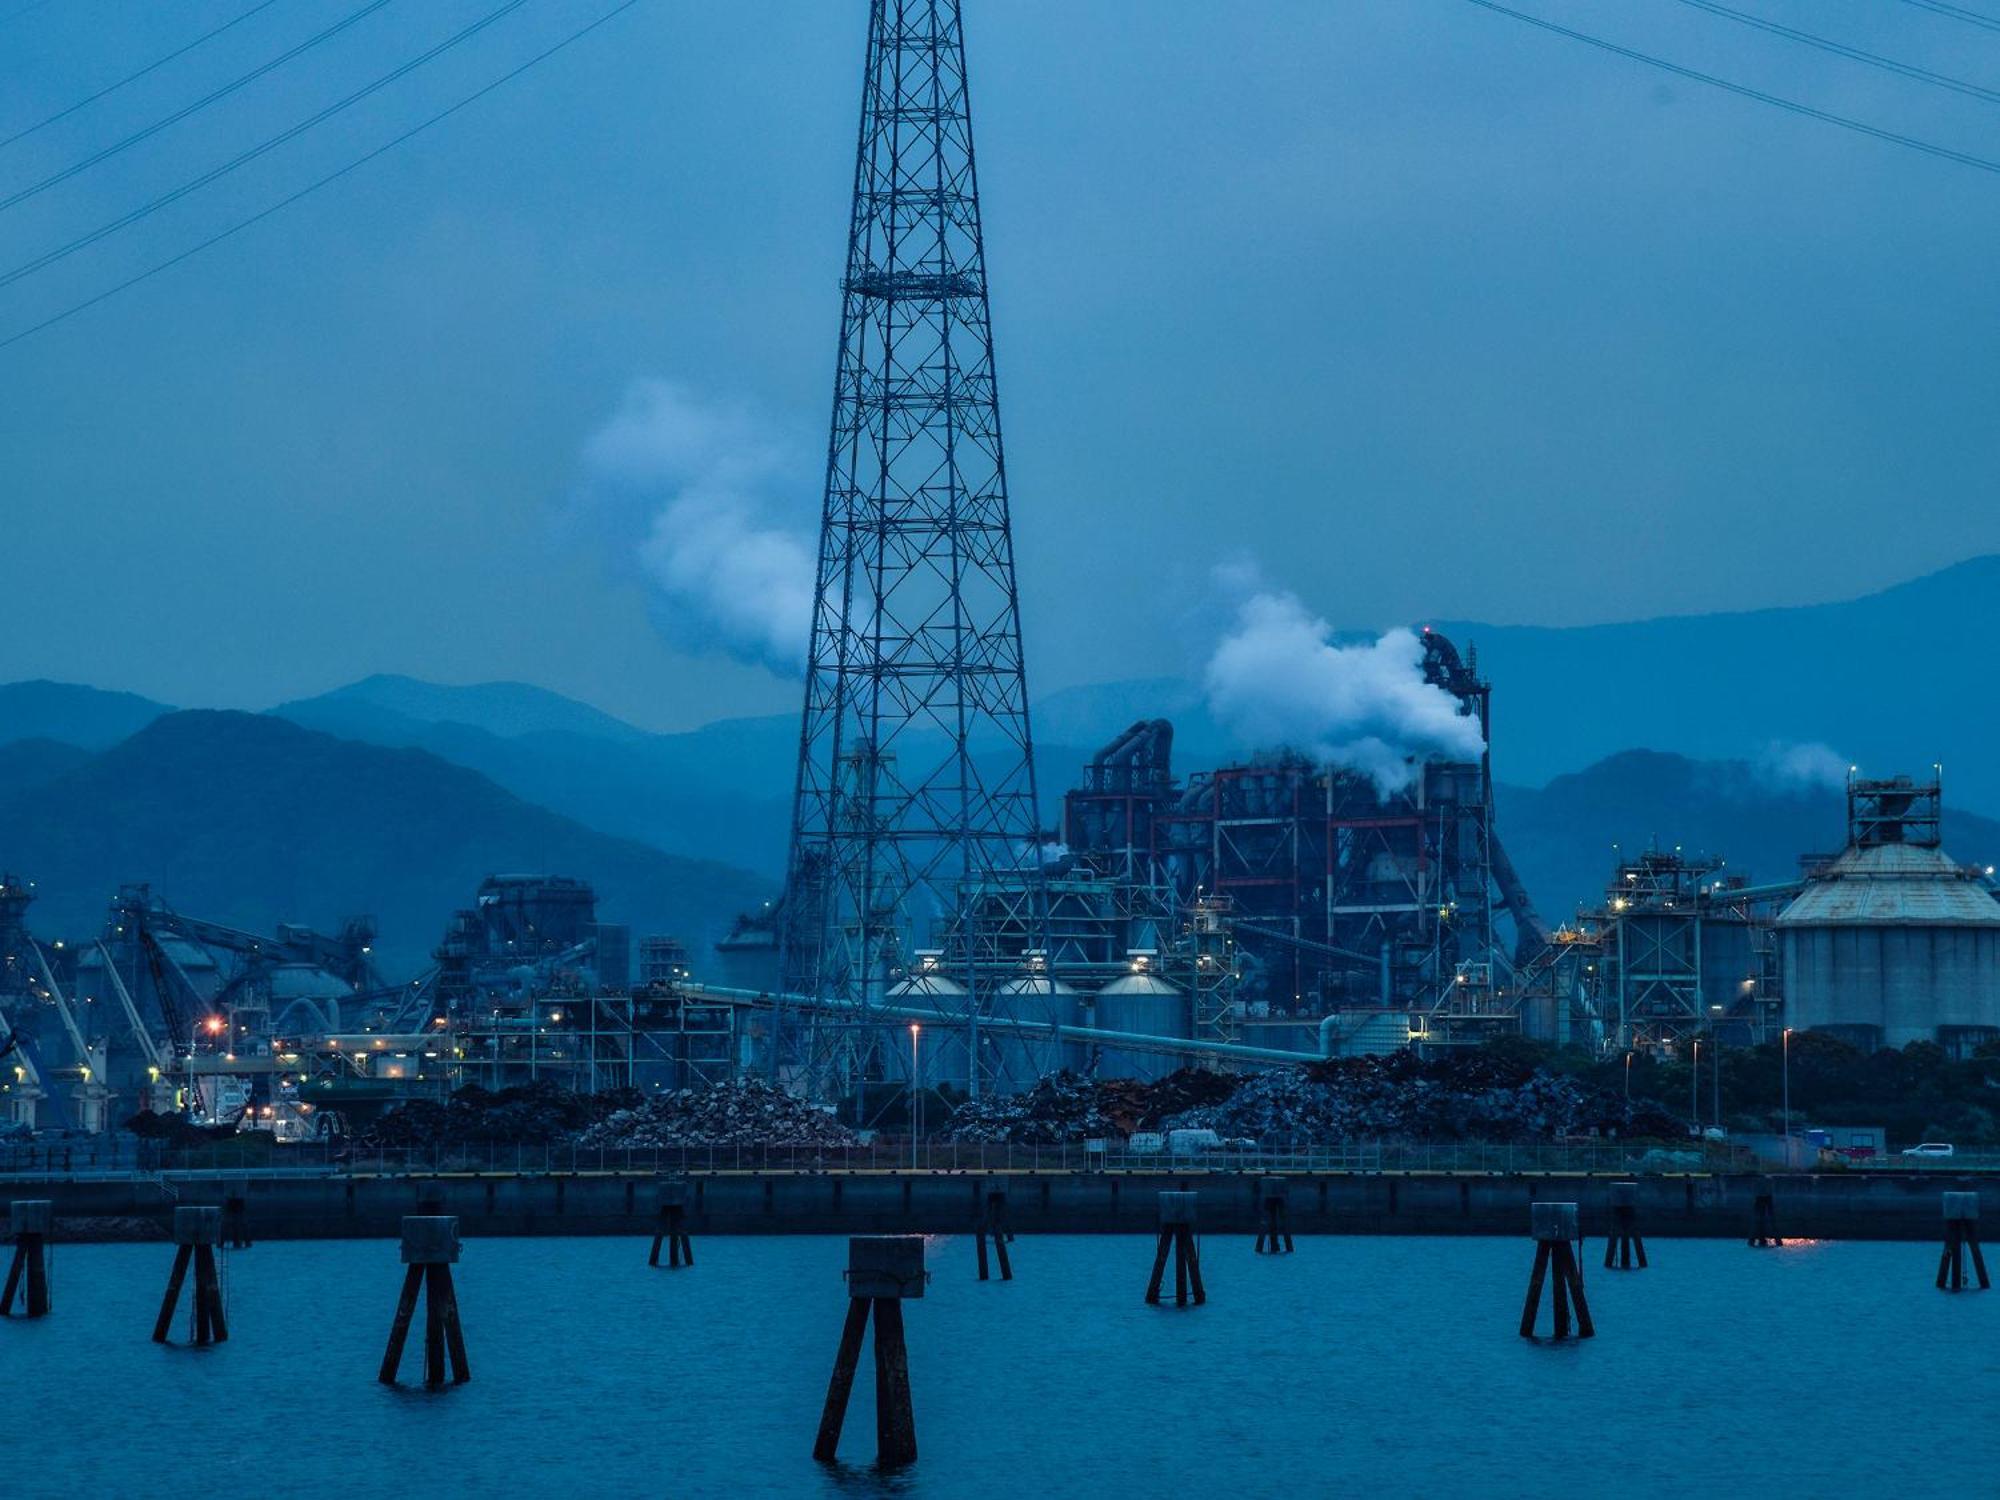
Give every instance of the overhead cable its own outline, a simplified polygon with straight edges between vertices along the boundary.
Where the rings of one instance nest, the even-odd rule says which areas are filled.
[[[4,287],[146,217],[255,160],[349,108],[462,43],[522,7],[529,0],[504,0],[503,4],[450,37],[334,103],[202,174],[110,221],[0,275],[0,287]]]
[[[332,172],[230,226],[120,282],[0,340],[2,350],[108,300],[196,256],[288,208],[386,154],[538,66],[638,4],[642,0],[622,0],[616,6],[499,77]]]
[[[278,0],[261,0],[247,10],[150,63],[57,112],[0,139],[0,150],[99,101],[120,89],[140,79],[219,36],[271,6]]]
[[[1951,148],[1778,96],[1633,49],[1488,0],[1465,0],[1465,2],[1554,34],[1762,103],[1928,155],[1992,173],[2000,173],[2000,161]]]
[[[389,4],[392,0],[371,0],[327,28],[188,105],[33,184],[0,200],[0,211],[12,207],[140,143],[226,97],[358,23],[362,19]]]
[[[2000,102],[2000,91],[1933,71],[1804,31],[1708,0],[1679,0],[1682,4],[1712,14],[1840,56],[1909,78],[1991,102]]]
[[[1987,29],[2000,31],[2000,20],[1995,18],[1948,3],[1943,0],[1904,0],[1907,4]]]

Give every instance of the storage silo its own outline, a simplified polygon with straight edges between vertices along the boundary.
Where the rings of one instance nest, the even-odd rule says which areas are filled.
[[[1940,787],[1900,778],[1849,785],[1849,847],[1810,877],[1803,891],[1777,918],[1789,1026],[1827,1032],[1865,1048],[1900,1047],[1915,1041],[1934,1041],[1957,1057],[2000,1035],[2000,907],[1980,870],[1960,866],[1940,848]]]
[[[918,1022],[920,1032],[912,1039],[907,1020],[883,1032],[881,1069],[884,1080],[908,1084],[914,1054],[920,1084],[925,1087],[948,1087],[966,1093],[970,1084],[966,986],[945,972],[941,950],[917,950],[908,975],[887,989],[886,998],[891,1005],[934,1012],[938,1019]]]
[[[997,1083],[1002,1092],[1030,1089],[1041,1077],[1059,1070],[1081,1071],[1087,1063],[1086,1048],[1080,1042],[1060,1040],[1053,1027],[1082,1025],[1083,1000],[1075,988],[1048,973],[1046,953],[1029,952],[1021,974],[998,987],[991,1006],[993,1016],[1031,1027],[1048,1027],[1046,1034],[993,1030],[998,1061]]]
[[[1101,1030],[1188,1039],[1192,1034],[1192,1013],[1190,996],[1158,973],[1158,953],[1151,950],[1136,950],[1128,955],[1128,971],[1106,983],[1094,996],[1094,1026]],[[1095,1074],[1099,1079],[1128,1078],[1150,1081],[1166,1076],[1189,1061],[1184,1054],[1134,1050],[1107,1043],[1099,1047]]]

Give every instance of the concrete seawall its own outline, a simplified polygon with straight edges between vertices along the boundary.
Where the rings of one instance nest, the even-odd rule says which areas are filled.
[[[394,1236],[403,1215],[418,1212],[419,1184],[433,1185],[467,1236],[650,1234],[657,1206],[652,1175],[552,1174],[247,1178],[248,1227],[258,1240]],[[693,1173],[688,1179],[688,1228],[695,1234],[966,1232],[974,1222],[983,1173]],[[1609,1232],[1609,1175],[1329,1174],[1290,1175],[1290,1218],[1295,1234],[1524,1234],[1536,1200],[1576,1201],[1587,1237]],[[1254,1234],[1259,1174],[1219,1173],[1160,1174],[1025,1172],[1008,1175],[1013,1228],[1026,1233],[1138,1233],[1153,1229],[1159,1191],[1196,1191],[1204,1232]],[[1775,1178],[1780,1232],[1799,1238],[1936,1240],[1942,1233],[1941,1193],[1978,1188],[1980,1180],[1935,1174],[1846,1173]],[[0,1200],[47,1197],[54,1201],[59,1239],[164,1238],[173,1206],[223,1202],[225,1178],[149,1177],[0,1183]],[[1693,1174],[1636,1178],[1638,1227],[1648,1237],[1735,1237],[1748,1234],[1759,1177]],[[2000,1214],[2000,1180],[1989,1195]]]

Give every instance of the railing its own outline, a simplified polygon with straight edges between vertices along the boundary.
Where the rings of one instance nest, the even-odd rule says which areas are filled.
[[[183,1149],[132,1141],[0,1147],[0,1175],[83,1177],[165,1172],[228,1175],[398,1175],[469,1173],[845,1173],[1114,1172],[1163,1173],[1551,1173],[1644,1174],[1757,1170],[1750,1154],[1720,1142],[1669,1146],[1600,1142],[1407,1144],[1380,1142],[1276,1142],[1259,1146],[1179,1152],[1130,1150],[1121,1141],[1095,1151],[1085,1145],[876,1141],[866,1145],[817,1147],[756,1145],[613,1149],[550,1144],[473,1143],[405,1148],[382,1148],[327,1142],[281,1144],[254,1134]]]

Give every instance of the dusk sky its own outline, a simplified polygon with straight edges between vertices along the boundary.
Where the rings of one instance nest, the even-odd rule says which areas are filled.
[[[1361,4],[967,0],[966,29],[1031,686],[1186,671],[1209,647],[1202,605],[1215,563],[1248,559],[1339,626],[1374,629],[1425,617],[1562,624],[1822,600],[1861,593],[2000,546],[1995,360],[2000,177],[1722,93],[1457,0]],[[261,707],[375,672],[539,682],[658,729],[796,706],[795,685],[656,624],[632,567],[563,519],[593,440],[640,381],[667,381],[752,432],[769,524],[808,536],[819,505],[866,15],[860,0],[639,4],[488,98],[273,218],[105,303],[0,350],[0,483],[7,519],[1,678],[55,676],[192,704]],[[192,245],[357,157],[567,35],[616,0],[529,0],[472,40],[227,177],[0,290],[0,340]],[[500,0],[396,0],[243,91],[0,212],[0,277],[280,132],[496,8]],[[1518,7],[1687,66],[1959,151],[2000,158],[1999,104],[1891,75],[1673,0],[1519,0]],[[251,7],[254,0],[0,0],[0,138],[24,128]],[[208,45],[0,152],[0,200],[113,144],[357,9],[363,0],[279,0]],[[1740,0],[1740,9],[2000,90],[2000,32],[1887,0]]]

